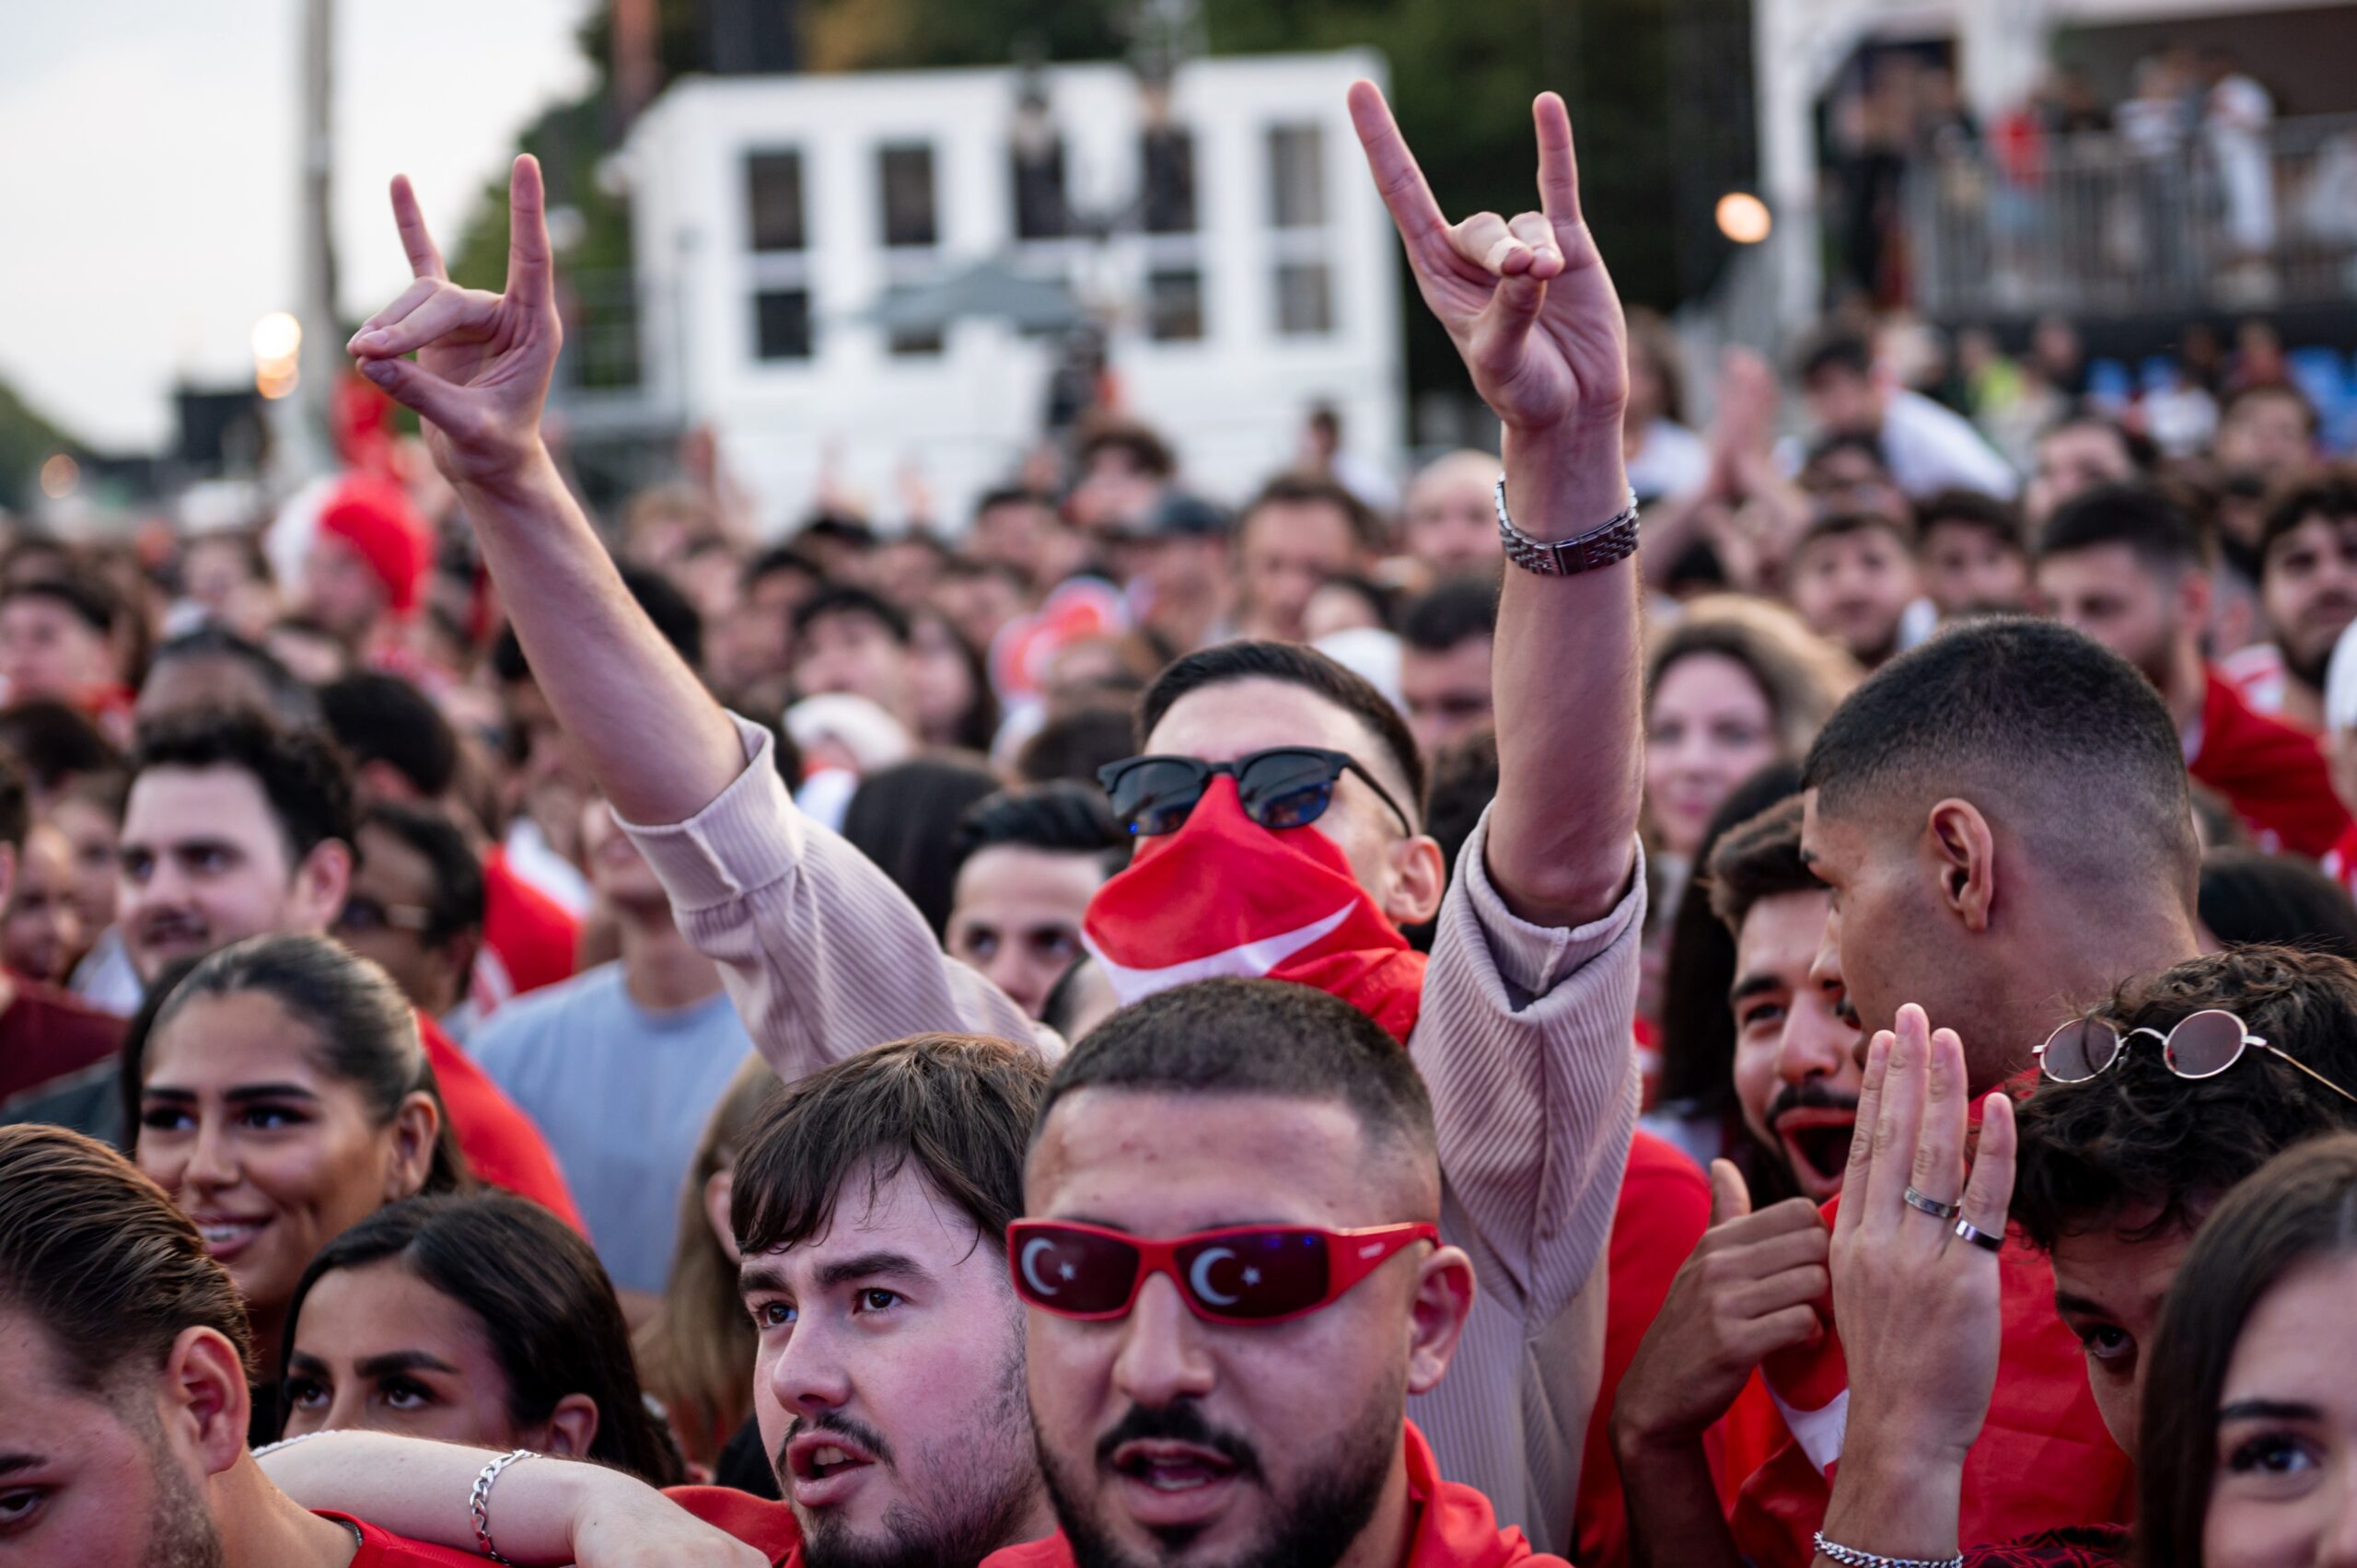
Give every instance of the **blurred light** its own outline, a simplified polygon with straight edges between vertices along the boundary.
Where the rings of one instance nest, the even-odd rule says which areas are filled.
[[[1745,245],[1758,244],[1767,238],[1771,229],[1772,220],[1769,208],[1759,197],[1747,192],[1736,191],[1723,195],[1716,204],[1714,215],[1718,229],[1731,241]]]
[[[282,311],[264,316],[254,326],[251,341],[253,352],[259,365],[293,360],[299,352],[302,336],[301,324],[293,314]]]
[[[267,400],[279,400],[290,395],[296,388],[298,377],[296,362],[290,358],[284,361],[268,362],[257,366],[256,388],[261,397]]]
[[[69,454],[59,452],[49,458],[39,470],[39,483],[44,494],[51,499],[63,499],[73,494],[78,486],[81,471],[77,461]]]

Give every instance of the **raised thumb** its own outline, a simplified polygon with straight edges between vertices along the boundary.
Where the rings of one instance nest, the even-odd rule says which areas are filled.
[[[1751,1212],[1751,1202],[1745,1180],[1738,1168],[1730,1161],[1721,1158],[1713,1161],[1710,1169],[1712,1198],[1710,1223],[1713,1227],[1748,1215]]]

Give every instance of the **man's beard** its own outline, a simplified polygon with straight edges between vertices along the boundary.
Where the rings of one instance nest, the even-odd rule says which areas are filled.
[[[888,1506],[877,1535],[861,1536],[843,1521],[839,1511],[794,1509],[802,1531],[802,1554],[808,1568],[972,1568],[992,1552],[1013,1543],[1038,1493],[1023,1464],[1029,1417],[1024,1392],[1024,1359],[1019,1343],[975,1419],[937,1451],[944,1461],[924,1477],[924,1494]],[[842,1430],[874,1454],[877,1464],[899,1469],[880,1434],[839,1416],[827,1416],[789,1427],[788,1439],[802,1429]],[[782,1447],[774,1465],[786,1496],[793,1495]]]
[[[1367,1527],[1391,1471],[1403,1434],[1404,1386],[1387,1379],[1347,1428],[1326,1467],[1307,1476],[1290,1495],[1278,1495],[1268,1486],[1258,1453],[1247,1438],[1213,1428],[1190,1399],[1155,1410],[1135,1406],[1100,1439],[1090,1458],[1094,1470],[1106,1471],[1114,1450],[1132,1441],[1155,1438],[1190,1443],[1221,1454],[1236,1466],[1239,1482],[1271,1490],[1273,1530],[1219,1568],[1331,1568]],[[1155,1560],[1131,1558],[1115,1543],[1109,1524],[1091,1511],[1095,1493],[1089,1478],[1062,1474],[1043,1442],[1039,1451],[1040,1467],[1058,1520],[1080,1568],[1155,1568],[1185,1552],[1196,1531],[1153,1532],[1165,1549]]]
[[[226,1559],[217,1528],[198,1486],[163,1446],[160,1429],[150,1446],[152,1469],[157,1480],[157,1492],[151,1508],[147,1545],[138,1561],[142,1568],[226,1568]]]

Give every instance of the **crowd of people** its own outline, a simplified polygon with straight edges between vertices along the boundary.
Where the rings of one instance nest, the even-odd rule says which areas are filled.
[[[1504,430],[1503,452],[1442,455],[1391,496],[1325,432],[1231,512],[1147,423],[1100,410],[948,539],[826,511],[764,546],[716,484],[647,492],[601,534],[541,431],[560,334],[538,164],[517,161],[505,290],[452,285],[405,180],[392,203],[415,284],[355,332],[338,432],[352,471],[262,528],[133,551],[18,537],[0,572],[0,1565],[520,1563],[1168,1566],[2301,1564],[2357,1560],[2357,471],[2331,465],[2306,401],[2262,363],[2242,366],[2209,439],[2165,452],[2137,419],[2068,402],[2020,447],[1907,384],[1873,324],[1835,321],[1778,370],[1730,352],[1704,429],[1683,423],[1678,354],[1658,320],[1625,313],[1585,222],[1563,104],[1537,100],[1537,208],[1448,222],[1372,86],[1350,108],[1419,288]]]

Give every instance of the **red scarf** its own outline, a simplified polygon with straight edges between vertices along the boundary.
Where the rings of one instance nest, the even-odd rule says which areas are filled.
[[[1146,839],[1131,867],[1111,878],[1094,896],[1084,922],[1084,939],[1124,1005],[1182,983],[1219,977],[1270,978],[1314,986],[1357,1006],[1405,1044],[1418,1016],[1427,956],[1414,951],[1358,884],[1341,848],[1314,828],[1264,829],[1245,817],[1233,777],[1215,776],[1178,832]]]

